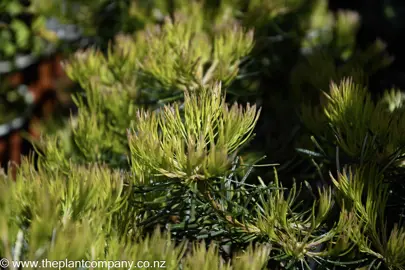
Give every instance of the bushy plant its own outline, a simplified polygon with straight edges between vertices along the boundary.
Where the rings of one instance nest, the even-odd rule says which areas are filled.
[[[379,96],[368,91],[370,79],[375,72],[388,66],[393,59],[385,53],[383,42],[377,41],[364,51],[356,47],[356,32],[361,19],[351,11],[329,12],[326,1],[265,1],[180,1],[153,1],[141,8],[128,10],[141,22],[134,33],[122,26],[106,52],[95,47],[79,51],[63,64],[70,78],[80,84],[82,90],[73,96],[79,111],[57,134],[45,135],[36,146],[41,156],[37,162],[25,159],[14,183],[4,174],[1,188],[0,205],[2,246],[0,252],[4,257],[22,260],[54,259],[87,260],[165,260],[169,269],[405,269],[405,230],[401,218],[405,207],[403,178],[404,126],[403,93],[396,89],[389,89]],[[161,13],[165,19],[155,22],[149,18],[150,10]],[[134,1],[131,5],[142,6],[143,1]]]

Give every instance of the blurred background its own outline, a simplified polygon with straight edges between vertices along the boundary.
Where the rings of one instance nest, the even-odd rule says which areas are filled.
[[[33,142],[40,139],[42,132],[52,132],[64,124],[71,114],[75,114],[75,107],[70,94],[81,90],[79,86],[68,79],[64,72],[62,62],[73,53],[91,46],[96,46],[106,53],[110,41],[119,33],[130,33],[142,28],[150,21],[158,22],[163,20],[164,9],[169,10],[173,1],[97,0],[76,1],[72,0],[0,0],[0,166],[7,170],[9,164],[19,164],[22,155],[28,155],[34,149]],[[405,0],[329,0],[328,9],[332,12],[337,12],[342,9],[355,11],[360,17],[355,46],[360,49],[365,49],[376,40],[380,39],[385,43],[387,51],[393,58],[393,64],[372,76],[370,85],[372,91],[379,92],[383,89],[394,87],[405,89],[405,72],[403,62],[405,56],[403,36],[405,28]],[[153,6],[150,13],[144,11]],[[209,1],[215,6],[217,1]],[[291,17],[292,22],[299,19]],[[266,102],[265,93],[262,100]],[[276,65],[272,70],[278,70]]]

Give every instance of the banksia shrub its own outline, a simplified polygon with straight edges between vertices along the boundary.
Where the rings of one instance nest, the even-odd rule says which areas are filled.
[[[143,168],[136,174],[143,175],[150,169],[152,174],[158,174],[170,178],[176,178],[185,181],[200,181],[223,175],[231,166],[232,156],[249,137],[252,132],[258,116],[255,106],[244,109],[236,104],[229,109],[224,102],[220,85],[216,85],[212,88],[197,89],[196,92],[186,92],[182,112],[179,105],[165,106],[158,114],[140,111],[136,121],[136,127],[133,134],[129,133],[129,144],[131,149],[132,163],[133,168]],[[150,151],[154,151],[155,155],[151,158]]]
[[[7,174],[2,175],[0,194],[1,255],[10,260],[135,260],[165,261],[165,268],[176,269],[405,269],[405,230],[401,218],[405,207],[403,178],[404,130],[403,94],[398,88],[382,89],[380,94],[370,91],[373,76],[393,62],[379,39],[365,49],[358,48],[356,36],[362,18],[352,11],[330,12],[325,1],[181,1],[126,1],[111,7],[123,12],[113,26],[120,29],[109,42],[78,51],[64,62],[65,72],[81,87],[72,97],[79,110],[55,134],[44,134],[35,145],[39,156],[38,160],[26,158],[19,169],[14,183]],[[83,7],[91,22],[109,1],[92,1]]]

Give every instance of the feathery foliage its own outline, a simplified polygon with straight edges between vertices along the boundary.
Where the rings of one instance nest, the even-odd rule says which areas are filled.
[[[105,0],[85,3],[77,22],[97,33],[94,22],[108,4],[116,10],[113,37],[109,42],[78,51],[64,63],[66,74],[82,88],[73,97],[78,109],[77,115],[72,115],[66,126],[55,134],[45,134],[36,147],[41,156],[36,163],[30,159],[24,160],[15,182],[3,175],[0,191],[1,256],[23,260],[51,259],[90,260],[147,260],[166,261],[167,269],[405,269],[405,228],[401,218],[405,209],[404,162],[405,128],[402,92],[396,88],[386,89],[379,96],[370,91],[373,76],[393,62],[381,40],[364,49],[357,48],[356,36],[362,20],[354,11],[331,12],[324,0],[258,1],[125,1],[115,6]],[[50,4],[37,10],[53,12]],[[66,1],[72,11],[76,1]]]

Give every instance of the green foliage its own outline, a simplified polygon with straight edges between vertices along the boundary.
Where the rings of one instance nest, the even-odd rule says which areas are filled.
[[[345,79],[338,85],[333,83],[330,88],[330,94],[326,94],[327,100],[322,113],[320,109],[313,114],[308,107],[304,107],[303,120],[314,133],[315,135],[335,143],[343,151],[343,155],[356,160],[361,164],[375,160],[382,165],[400,161],[403,154],[404,134],[403,112],[398,110],[391,112],[384,98],[377,102],[372,101],[370,94],[365,87],[360,84],[353,83],[352,79]],[[321,150],[327,157],[334,149],[330,148]]]
[[[6,19],[0,21],[0,35],[2,42],[0,46],[0,56],[3,61],[13,59],[18,54],[22,54],[27,53],[37,55],[41,54],[46,47],[46,42],[55,42],[56,39],[50,32],[45,29],[45,18],[40,14],[32,13],[29,7],[25,7],[18,1],[12,0],[14,1],[3,1],[0,5],[0,11]],[[26,15],[34,15],[33,21],[26,21],[23,16]]]
[[[394,226],[389,233],[385,219],[385,210],[387,205],[388,195],[388,185],[384,183],[383,175],[379,173],[376,166],[371,165],[359,168],[354,171],[344,169],[342,174],[339,174],[338,179],[331,178],[344,198],[343,201],[344,206],[354,210],[358,219],[358,224],[359,228],[351,236],[352,240],[357,244],[360,251],[383,260],[392,269],[402,269],[404,264],[403,257],[405,231],[403,227],[398,227],[398,224],[394,224]],[[365,194],[367,194],[366,200],[363,199]]]
[[[202,21],[190,15],[186,16],[179,13],[173,21],[168,18],[163,27],[152,27],[144,32],[139,33],[135,36],[118,36],[114,48],[110,49],[107,58],[100,53],[92,49],[79,53],[67,63],[66,69],[70,77],[84,84],[89,84],[89,78],[101,80],[102,84],[111,85],[117,83],[121,83],[129,89],[136,78],[138,88],[147,88],[147,95],[151,98],[161,97],[167,95],[172,96],[176,91],[197,88],[200,84],[208,85],[220,80],[226,87],[236,77],[241,60],[251,51],[253,44],[253,31],[247,32],[237,25],[227,27],[211,33],[202,30]],[[164,93],[170,91],[168,95]]]
[[[32,13],[29,7],[27,7],[18,0],[2,0],[0,3],[0,96],[0,114],[1,136],[7,134],[12,129],[17,127],[11,122],[16,119],[25,122],[27,117],[31,115],[33,98],[31,94],[22,86],[11,86],[7,74],[15,72],[26,68],[50,47],[48,45],[56,41],[54,36],[45,29],[45,17],[40,14]],[[21,125],[17,124],[19,129]],[[6,124],[9,127],[5,128]]]
[[[165,261],[166,268],[177,269],[180,262],[185,269],[192,269],[204,260],[208,260],[213,263],[217,262],[218,269],[250,269],[251,262],[260,269],[267,260],[268,248],[263,247],[249,248],[246,253],[235,256],[235,268],[230,268],[228,264],[221,266],[218,257],[218,250],[205,251],[205,243],[195,244],[192,252],[183,258],[187,242],[175,244],[167,234],[162,234],[157,230],[151,235],[140,238],[140,231],[134,228],[127,227],[132,220],[123,221],[121,218],[125,216],[132,219],[136,218],[137,213],[128,204],[128,193],[129,189],[125,187],[130,179],[118,171],[111,170],[104,166],[95,165],[85,166],[71,164],[68,172],[41,166],[39,170],[33,172],[30,160],[24,160],[15,183],[3,175],[1,182],[0,212],[3,217],[0,224],[2,244],[0,248],[1,254],[10,260],[34,260],[39,261],[43,259],[54,260],[98,260],[121,261],[126,260],[135,262],[139,260],[158,261]],[[253,257],[254,252],[258,252],[261,256]]]
[[[152,113],[140,111],[136,120],[136,128],[129,137],[132,159],[132,167],[136,170],[134,174],[148,178],[147,172],[154,174],[158,173],[169,178],[175,178],[190,181],[203,180],[224,175],[231,166],[231,155],[243,145],[250,136],[258,117],[255,106],[249,106],[244,110],[236,104],[229,109],[224,102],[219,84],[211,88],[196,89],[197,93],[193,92],[186,92],[182,110],[178,104],[164,107],[157,113]],[[152,150],[154,155],[149,155]]]
[[[44,135],[37,147],[41,155],[38,161],[24,160],[14,183],[4,175],[0,191],[1,239],[0,254],[9,258],[17,256],[21,259],[122,260],[167,260],[166,267],[172,269],[350,269],[405,269],[405,231],[400,216],[405,207],[403,196],[404,119],[403,94],[396,88],[375,96],[370,90],[370,78],[392,62],[382,42],[377,41],[364,50],[357,49],[356,33],[362,18],[350,11],[330,12],[325,1],[178,1],[129,1],[119,6],[121,20],[114,26],[120,29],[106,51],[95,47],[76,52],[63,65],[69,77],[83,88],[73,97],[79,111],[65,127],[54,134]],[[83,8],[87,21],[82,24],[90,26],[108,1],[90,1]],[[281,166],[269,169],[268,160],[280,160]]]

